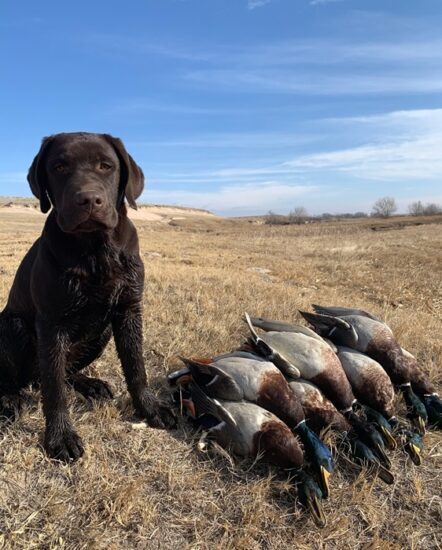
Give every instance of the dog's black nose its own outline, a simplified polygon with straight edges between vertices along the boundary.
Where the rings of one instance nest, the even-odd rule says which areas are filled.
[[[83,207],[91,208],[95,210],[101,208],[103,204],[103,199],[102,195],[98,192],[94,191],[82,191],[76,193],[75,200],[77,205]]]

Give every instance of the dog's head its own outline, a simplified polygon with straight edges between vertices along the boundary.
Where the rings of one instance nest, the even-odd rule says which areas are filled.
[[[72,233],[114,229],[118,222],[118,212],[122,206],[125,198],[130,206],[136,209],[136,200],[142,193],[144,186],[144,174],[127,152],[121,140],[106,134],[83,133],[58,134],[44,138],[39,152],[34,159],[28,174],[28,179],[32,192],[40,201],[40,207],[43,213],[49,212],[52,204],[56,212],[58,224],[63,231]]]

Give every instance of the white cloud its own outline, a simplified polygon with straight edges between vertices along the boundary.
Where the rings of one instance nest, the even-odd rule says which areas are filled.
[[[288,211],[300,198],[313,193],[318,189],[314,186],[281,183],[277,181],[267,181],[253,184],[231,185],[208,191],[201,192],[177,190],[148,190],[142,195],[142,200],[155,203],[162,203],[182,205],[208,209],[215,212],[232,214],[263,213],[271,209]]]
[[[310,0],[310,5],[319,5],[333,3],[340,2],[344,0]]]
[[[271,2],[273,0],[248,0],[248,9],[251,10],[261,7]]]
[[[372,136],[370,142],[360,146],[300,156],[284,164],[292,169],[310,173],[320,171],[345,173],[361,179],[370,179],[382,181],[433,181],[442,180],[442,109],[426,110],[397,111],[380,115],[335,119],[335,124],[346,123],[344,124],[371,126],[366,132]]]
[[[395,195],[402,210],[406,211],[407,204],[419,198],[425,202],[440,202],[440,192],[435,189],[442,176],[442,109],[427,109],[423,110],[397,111],[366,116],[318,120],[321,133],[333,135],[338,142],[343,134],[355,136],[362,126],[362,145],[301,155],[286,161],[266,165],[245,167],[239,166],[206,171],[158,175],[152,179],[156,187],[147,192],[145,199],[151,202],[170,202],[204,208],[227,214],[244,213],[263,213],[270,209],[280,212],[286,212],[300,203],[311,209],[315,203],[319,209],[335,211],[367,209],[367,202],[375,199],[381,186],[385,186],[385,192]],[[370,197],[370,186],[365,186],[363,199],[357,184],[349,191],[348,182],[353,179],[357,182],[372,181],[372,192],[374,196]],[[210,191],[187,191],[182,189],[188,184],[203,186]],[[161,191],[158,186],[170,183],[182,190]]]

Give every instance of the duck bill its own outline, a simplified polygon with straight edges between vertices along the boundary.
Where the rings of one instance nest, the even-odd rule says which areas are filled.
[[[420,466],[422,463],[421,453],[421,449],[417,446],[410,442],[405,445],[405,450],[414,464],[418,466]]]
[[[420,435],[425,435],[426,429],[426,424],[424,419],[420,416],[417,416],[413,417],[412,422],[416,429]]]
[[[373,449],[381,462],[383,464],[389,469],[391,468],[391,462],[389,458],[386,454],[383,448],[379,445],[374,445]]]
[[[326,519],[322,507],[321,501],[316,495],[312,495],[307,499],[306,506],[310,513],[316,525],[320,528],[324,528],[326,525]]]
[[[320,484],[321,488],[324,498],[328,498],[330,494],[329,479],[331,473],[328,471],[322,466],[320,466]]]
[[[390,470],[381,465],[378,466],[377,474],[380,479],[385,482],[385,483],[390,485],[394,483],[394,477]]]
[[[381,433],[387,446],[389,450],[395,450],[397,447],[397,443],[392,434],[385,426],[380,426]]]

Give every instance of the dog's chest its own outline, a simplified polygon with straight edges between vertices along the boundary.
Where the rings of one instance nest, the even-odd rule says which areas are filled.
[[[65,275],[66,306],[71,315],[76,314],[83,317],[103,319],[111,314],[112,310],[118,303],[124,290],[136,283],[136,274],[129,264],[119,261],[96,261],[95,257],[88,261],[69,269]]]

